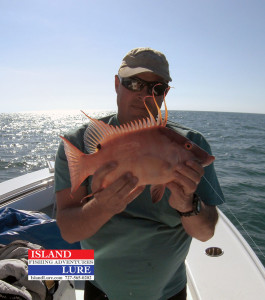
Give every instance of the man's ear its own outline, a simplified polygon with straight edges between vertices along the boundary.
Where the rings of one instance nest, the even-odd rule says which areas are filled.
[[[116,76],[115,74],[115,87],[116,93],[118,93],[119,85],[120,85],[120,81],[117,74]]]

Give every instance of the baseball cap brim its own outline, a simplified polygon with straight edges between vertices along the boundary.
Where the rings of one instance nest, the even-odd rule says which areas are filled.
[[[124,67],[119,70],[119,72],[118,72],[121,77],[131,77],[141,73],[148,72],[154,73],[162,78],[167,81],[171,81],[173,80],[169,77],[165,78],[165,74],[164,76],[161,76],[161,74],[158,74],[152,70],[151,70],[147,68],[140,67],[132,68],[128,67]]]

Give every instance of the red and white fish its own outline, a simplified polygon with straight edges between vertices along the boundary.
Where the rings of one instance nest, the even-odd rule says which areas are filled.
[[[174,173],[178,164],[182,164],[189,160],[195,160],[202,164],[204,167],[209,165],[214,161],[215,157],[209,154],[187,138],[176,132],[166,127],[167,119],[167,110],[165,104],[165,119],[162,118],[160,109],[157,105],[158,113],[157,122],[146,106],[150,116],[149,118],[114,127],[103,122],[89,117],[90,121],[84,135],[85,148],[89,150],[90,154],[85,154],[69,142],[66,138],[62,137],[69,167],[72,187],[71,192],[75,192],[81,184],[88,176],[93,175],[96,170],[104,164],[113,161],[117,161],[117,168],[105,176],[101,189],[103,189],[127,172],[130,172],[138,178],[137,186],[151,185],[151,195],[153,202],[160,201],[165,190],[166,184],[174,180]]]

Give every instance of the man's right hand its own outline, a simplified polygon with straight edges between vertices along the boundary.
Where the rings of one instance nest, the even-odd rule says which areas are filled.
[[[128,172],[124,174],[115,181],[108,186],[102,190],[102,184],[104,179],[106,175],[113,171],[117,166],[117,162],[112,162],[102,166],[94,173],[92,183],[92,192],[96,194],[94,194],[94,200],[101,208],[109,213],[114,215],[123,211],[129,203],[133,201],[139,194],[143,192],[145,186],[136,187],[138,182],[138,178],[132,175],[132,173]]]

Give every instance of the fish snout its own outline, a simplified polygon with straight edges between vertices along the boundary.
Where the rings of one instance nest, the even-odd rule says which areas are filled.
[[[204,167],[208,166],[214,162],[215,158],[215,156],[211,155],[210,154],[204,162],[203,162],[202,166]]]

